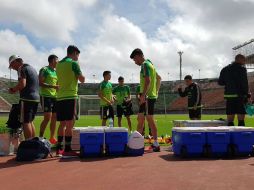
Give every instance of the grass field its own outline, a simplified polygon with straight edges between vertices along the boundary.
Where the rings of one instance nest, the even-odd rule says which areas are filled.
[[[167,135],[165,134],[171,135],[171,129],[173,125],[172,121],[175,120],[184,120],[188,119],[188,115],[155,115],[155,119],[158,127],[158,135]],[[81,116],[81,118],[75,123],[75,127],[96,126],[100,126],[101,121],[98,116]],[[221,118],[226,118],[226,116],[214,115],[204,115],[203,114],[202,119],[206,120],[208,119],[209,120]],[[37,116],[35,120],[36,131],[37,135],[39,131],[39,127],[42,120],[42,116]],[[246,126],[254,127],[253,120],[252,118],[248,117],[247,116],[246,122]],[[1,116],[0,117],[0,126],[5,126],[6,120],[7,122],[7,117]],[[133,126],[133,129],[136,129],[137,121],[136,117],[135,115],[131,117],[131,118]],[[45,137],[49,137],[49,128],[48,126],[45,135]],[[127,126],[127,123],[125,118],[123,118],[123,126]],[[146,133],[147,135],[147,131],[146,129]]]

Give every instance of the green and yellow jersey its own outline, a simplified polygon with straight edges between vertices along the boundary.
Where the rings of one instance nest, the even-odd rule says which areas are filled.
[[[48,66],[41,68],[39,73],[40,77],[43,77],[44,79],[44,83],[48,84],[49,85],[56,86],[57,84],[57,75],[55,69],[53,69]],[[56,98],[57,93],[55,88],[41,87],[40,88],[40,95],[44,97]]]
[[[58,63],[56,67],[56,71],[58,79],[59,90],[57,92],[57,100],[76,99],[78,98],[78,76],[82,74],[80,67],[77,61],[75,61],[68,57],[66,57]]]
[[[130,87],[126,85],[120,86],[119,85],[117,86],[113,89],[113,94],[117,96],[116,97],[117,105],[122,105],[124,101],[124,99],[130,95]]]
[[[151,61],[147,59],[147,60],[144,61],[141,66],[140,77],[140,93],[143,93],[145,82],[145,77],[150,77],[151,82],[150,83],[150,88],[148,90],[147,95],[149,99],[157,99],[157,90],[156,86],[157,80],[157,75],[156,70],[154,66]]]
[[[107,100],[111,101],[113,96],[112,89],[112,83],[108,81],[102,81],[99,86],[99,90],[101,91],[103,98],[104,96]],[[100,106],[104,107],[109,105],[108,104],[108,103],[101,99],[100,102]]]

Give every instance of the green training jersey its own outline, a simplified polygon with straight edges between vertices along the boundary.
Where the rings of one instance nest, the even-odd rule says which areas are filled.
[[[113,94],[116,95],[117,105],[122,105],[124,101],[124,99],[130,95],[130,87],[126,85],[122,86],[118,86],[120,85],[116,86],[113,90]]]
[[[150,77],[150,86],[148,90],[147,95],[149,99],[156,99],[157,97],[157,90],[156,85],[157,81],[156,72],[155,68],[151,61],[147,59],[147,60],[144,61],[141,66],[140,77],[140,93],[143,93],[145,82],[145,77]]]
[[[112,83],[108,81],[102,81],[99,86],[99,90],[102,92],[102,96],[104,96],[107,100],[111,101],[112,99],[113,94],[112,93]],[[100,106],[108,106],[108,103],[101,99],[100,102]]]
[[[70,58],[66,57],[58,63],[56,67],[56,71],[58,79],[59,90],[57,92],[57,100],[76,99],[78,96],[78,76],[82,74],[79,64],[75,61]]]
[[[43,77],[44,79],[44,83],[55,86],[56,84],[57,86],[57,77],[55,69],[53,69],[48,66],[41,68],[39,73],[40,77]],[[52,88],[44,87],[40,87],[40,95],[46,97],[56,98],[56,89]]]

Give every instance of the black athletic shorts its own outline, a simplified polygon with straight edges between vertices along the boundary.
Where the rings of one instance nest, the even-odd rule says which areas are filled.
[[[101,106],[100,109],[100,113],[101,119],[105,120],[106,119],[112,118],[113,120],[114,116],[114,111],[113,106],[109,105],[110,106]]]
[[[242,114],[246,114],[245,107],[244,99],[242,98],[234,98],[230,99],[227,99],[226,104],[226,113],[227,115]]]
[[[38,104],[38,102],[28,101],[20,100],[19,105],[20,103],[20,122],[23,123],[29,123],[33,121],[37,112],[39,102]]]
[[[201,119],[201,115],[202,109],[200,108],[195,109],[197,110],[191,109],[189,109],[189,118],[192,119]]]
[[[77,99],[69,99],[67,100],[63,100],[57,101],[56,105],[57,113],[57,121],[68,121],[72,120],[77,119]]]
[[[122,107],[124,106],[118,105],[117,106],[117,117],[122,117],[124,115],[126,117],[131,116],[129,115],[133,115],[133,113],[132,106]]]
[[[53,98],[41,96],[40,99],[42,110],[47,113],[48,112],[56,113],[57,109],[56,111],[56,98]]]
[[[146,103],[141,104],[139,107],[139,113],[143,113],[149,115],[154,115],[154,111],[156,99],[148,99],[147,98]]]

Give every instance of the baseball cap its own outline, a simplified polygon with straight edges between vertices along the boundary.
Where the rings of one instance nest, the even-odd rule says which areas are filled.
[[[17,55],[13,55],[9,57],[9,64],[10,64],[14,61],[18,59],[23,59],[19,56]]]

